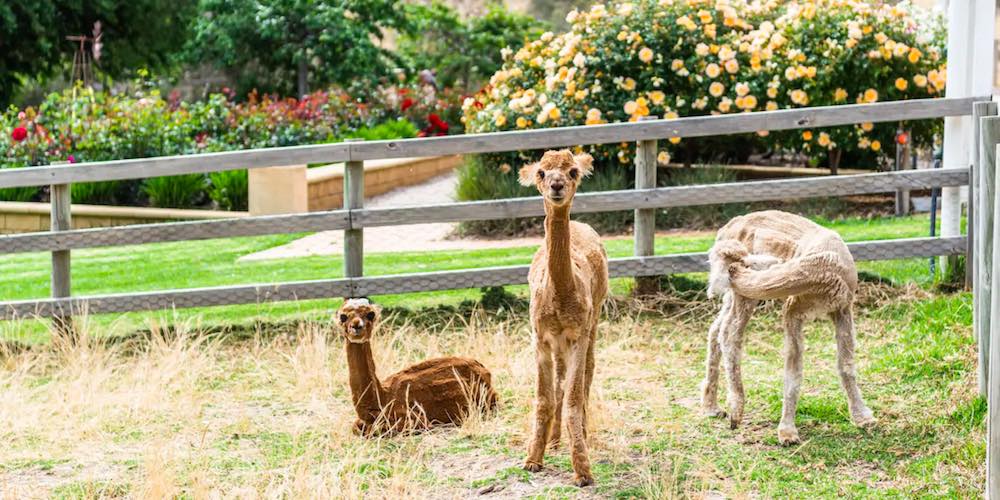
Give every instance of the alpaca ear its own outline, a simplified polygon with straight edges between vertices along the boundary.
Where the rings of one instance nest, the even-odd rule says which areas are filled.
[[[581,153],[573,156],[574,162],[579,169],[581,173],[581,177],[585,177],[591,174],[593,170],[593,159],[591,155],[586,153]]]
[[[382,310],[381,306],[377,304],[371,304],[371,310],[370,315],[374,316],[367,319],[370,321],[374,321],[381,318],[381,314]]]
[[[521,185],[528,187],[534,186],[536,173],[540,163],[530,163],[532,164],[527,164],[522,167],[519,172],[519,181]]]

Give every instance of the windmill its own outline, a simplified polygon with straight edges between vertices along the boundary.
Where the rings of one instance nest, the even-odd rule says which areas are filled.
[[[101,21],[96,21],[93,27],[91,36],[81,35],[77,35],[67,36],[66,39],[77,44],[78,48],[74,56],[71,74],[71,83],[82,82],[84,86],[91,87],[93,82],[93,73],[91,65],[99,61],[103,45],[101,41],[102,37],[101,25]],[[86,48],[88,43],[90,44],[90,49]]]

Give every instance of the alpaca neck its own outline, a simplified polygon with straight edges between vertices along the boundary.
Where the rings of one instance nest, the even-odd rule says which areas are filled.
[[[548,259],[547,263],[549,275],[558,298],[569,298],[574,296],[575,285],[573,277],[572,264],[570,253],[570,204],[558,207],[546,204],[545,239]]]
[[[383,388],[377,376],[370,342],[358,343],[347,341],[346,345],[347,359],[349,371],[349,381],[352,394],[352,399],[359,418],[364,419],[381,409],[381,402],[385,401]]]

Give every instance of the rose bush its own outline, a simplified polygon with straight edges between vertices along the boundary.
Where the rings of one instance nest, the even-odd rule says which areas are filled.
[[[480,93],[464,101],[464,117],[468,131],[481,132],[632,121],[648,116],[677,117],[942,96],[946,78],[944,51],[945,33],[941,19],[907,3],[874,5],[858,0],[747,1],[743,0],[637,0],[568,13],[569,31],[558,36],[550,32],[519,49],[504,49],[505,63]],[[876,157],[894,137],[896,124],[861,124],[854,127],[760,134],[769,146],[797,150],[836,164],[844,151]],[[634,149],[633,143],[587,148],[601,163],[631,165]],[[939,125],[935,121],[907,123],[916,145],[928,145]],[[661,141],[660,162],[667,162],[681,140]],[[499,155],[489,161],[498,168],[517,158]]]

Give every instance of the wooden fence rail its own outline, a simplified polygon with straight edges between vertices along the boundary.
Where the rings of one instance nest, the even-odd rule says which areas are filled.
[[[363,208],[364,160],[537,149],[637,141],[640,148],[637,190],[578,194],[573,205],[576,213],[635,210],[639,217],[635,246],[636,257],[611,261],[613,276],[648,276],[704,270],[704,254],[653,256],[652,218],[655,209],[716,204],[877,193],[969,184],[969,170],[962,168],[691,186],[655,188],[655,141],[673,137],[690,137],[846,125],[865,122],[891,122],[972,114],[973,104],[989,97],[929,99],[623,123],[404,140],[356,142],[182,156],[0,170],[0,188],[51,184],[53,194],[68,192],[71,183],[130,179],[317,162],[346,162],[345,209],[318,213],[243,218],[232,220],[153,224],[71,231],[65,219],[65,196],[54,198],[52,231],[0,237],[0,253],[45,251],[53,253],[52,298],[41,300],[0,302],[0,319],[33,317],[65,317],[79,311],[104,313],[409,292],[523,283],[528,269],[524,266],[375,277],[363,277],[363,227],[495,219],[544,215],[539,197],[435,205],[371,209]],[[70,253],[73,249],[325,230],[345,230],[344,278],[323,280],[75,297],[70,294]],[[965,237],[855,243],[850,247],[859,260],[962,254]]]

